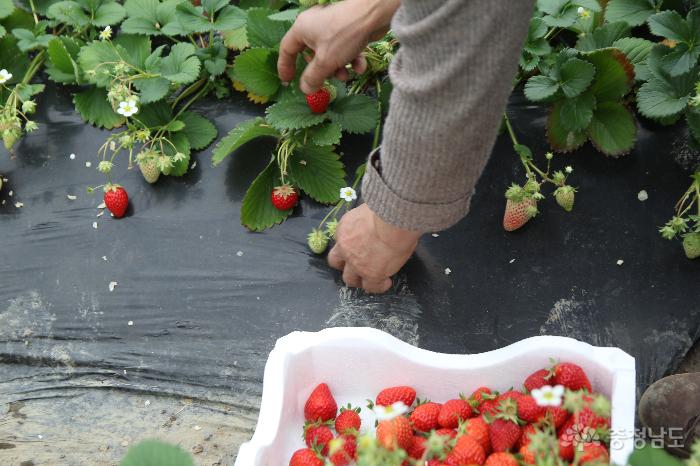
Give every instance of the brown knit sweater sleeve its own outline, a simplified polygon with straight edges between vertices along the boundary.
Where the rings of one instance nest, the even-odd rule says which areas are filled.
[[[401,45],[389,72],[394,86],[388,116],[385,123],[381,153],[370,158],[362,186],[363,198],[374,212],[385,221],[401,228],[426,232],[444,229],[454,224],[467,214],[472,193],[493,146],[516,71],[519,54],[524,40],[534,4],[534,0],[405,0],[393,19],[392,28]]]

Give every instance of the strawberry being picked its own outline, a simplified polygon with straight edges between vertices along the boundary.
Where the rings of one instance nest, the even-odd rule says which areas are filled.
[[[321,383],[314,389],[305,404],[304,411],[305,419],[312,422],[319,421],[328,421],[335,418],[338,409],[337,404],[327,384]]]
[[[104,188],[104,202],[106,207],[108,208],[115,218],[120,218],[125,215],[128,205],[129,199],[126,190],[120,185],[109,183]]]
[[[331,100],[331,95],[326,88],[323,87],[318,90],[310,94],[306,95],[307,104],[312,113],[319,114],[325,113]]]
[[[271,194],[271,199],[272,203],[277,210],[284,211],[291,209],[296,206],[299,196],[295,188],[288,184],[284,184],[274,188]]]

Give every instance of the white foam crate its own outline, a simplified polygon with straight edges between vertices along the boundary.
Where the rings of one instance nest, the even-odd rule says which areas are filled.
[[[536,336],[490,352],[466,355],[443,354],[416,348],[384,332],[370,328],[344,328],[340,327],[314,332],[294,332],[278,340],[268,359],[265,369],[262,401],[256,430],[251,440],[240,447],[235,466],[285,466],[294,451],[304,446],[300,435],[304,420],[303,410],[306,399],[317,384],[327,382],[339,406],[350,402],[355,406],[365,406],[367,398],[372,398],[384,387],[406,384],[415,388],[419,396],[442,402],[460,393],[468,393],[483,385],[502,391],[512,387],[520,387],[527,375],[550,364],[549,357],[580,364],[587,373],[595,390],[611,398],[612,406],[612,431],[615,436],[611,451],[611,464],[625,464],[633,448],[636,385],[634,358],[618,348],[598,347],[569,338],[550,336]],[[374,424],[372,414],[362,409],[363,427]]]

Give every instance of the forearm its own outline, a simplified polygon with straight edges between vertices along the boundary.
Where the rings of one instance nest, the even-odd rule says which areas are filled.
[[[366,16],[368,20],[367,29],[371,40],[377,40],[383,36],[389,28],[393,18],[400,5],[400,0],[349,0],[358,2],[358,7],[367,12]]]
[[[533,0],[510,2],[486,0],[404,0],[391,26],[402,44],[390,71],[394,86],[389,113],[384,130],[381,156],[370,161],[363,184],[363,196],[371,209],[384,220],[396,226],[409,230],[434,231],[451,226],[468,212],[471,195],[491,151],[517,68],[518,57],[532,11]]]

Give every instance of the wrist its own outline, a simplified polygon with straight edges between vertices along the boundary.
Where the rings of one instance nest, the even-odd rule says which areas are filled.
[[[373,217],[374,225],[378,237],[381,242],[389,246],[393,249],[405,249],[409,247],[414,248],[423,233],[419,231],[402,229],[384,221],[374,213]]]

